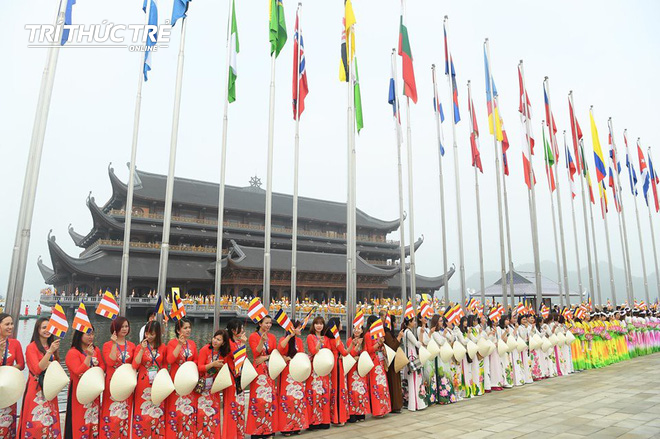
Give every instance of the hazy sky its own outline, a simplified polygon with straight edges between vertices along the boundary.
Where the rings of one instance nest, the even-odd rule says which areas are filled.
[[[560,132],[568,127],[567,92],[574,89],[577,114],[585,136],[590,165],[593,172],[588,110],[593,104],[602,144],[607,147],[607,117],[613,117],[619,151],[623,158],[622,130],[627,127],[631,146],[639,135],[645,147],[657,146],[660,134],[654,131],[659,117],[660,88],[658,84],[660,31],[657,26],[660,4],[654,1],[559,1],[542,3],[525,1],[486,2],[482,1],[449,2],[409,0],[407,18],[420,101],[411,107],[416,233],[426,237],[417,257],[418,273],[435,276],[442,273],[437,146],[432,106],[431,63],[443,66],[442,19],[447,14],[463,119],[457,128],[466,271],[468,277],[478,271],[474,179],[470,162],[466,81],[471,78],[479,124],[484,174],[480,178],[487,285],[495,280],[500,267],[493,143],[487,129],[482,44],[485,37],[490,37],[492,69],[498,87],[502,114],[511,141],[509,189],[514,263],[519,265],[533,262],[526,186],[522,176],[517,67],[518,60],[525,60],[526,81],[533,108],[533,130],[538,141],[543,113],[542,79],[550,76],[554,115]],[[111,193],[106,167],[111,161],[120,177],[126,181],[131,140],[139,55],[123,49],[65,49],[60,54],[41,167],[24,295],[35,296],[44,285],[36,264],[39,254],[50,267],[46,238],[50,228],[68,254],[80,253],[66,233],[69,222],[83,235],[93,224],[84,200],[90,190],[101,205]],[[346,200],[346,85],[337,81],[343,1],[321,2],[305,1],[303,24],[310,92],[302,118],[300,195],[339,201]],[[0,17],[0,38],[4,60],[0,81],[5,86],[0,111],[0,141],[3,214],[0,218],[0,287],[5,291],[34,116],[46,49],[28,48],[26,24],[53,23],[57,0],[26,0],[7,3]],[[391,109],[387,102],[391,49],[397,44],[400,3],[395,0],[353,0],[365,127],[358,139],[357,206],[375,217],[390,220],[398,217],[396,155]],[[196,0],[190,5],[176,175],[218,182],[224,81],[227,3]],[[237,102],[229,107],[228,184],[245,185],[255,173],[265,182],[270,68],[266,0],[236,0],[240,45]],[[144,171],[167,173],[179,32],[177,25],[170,48],[153,54],[153,70],[144,89],[137,166]],[[290,39],[277,61],[274,191],[292,193],[294,124],[291,107],[292,43],[295,2],[284,0]],[[142,0],[79,1],[74,10],[74,23],[143,23]],[[540,153],[535,156],[541,261],[555,261],[548,191]],[[453,152],[449,147],[444,160],[449,262],[459,266]],[[642,276],[637,228],[626,174],[622,174],[633,275]],[[569,269],[576,269],[567,179],[563,169],[560,176]],[[649,278],[654,273],[648,214],[642,197],[638,201]],[[617,216],[611,210],[609,220],[613,263],[623,267]],[[598,206],[594,206],[600,262],[606,262],[604,228]],[[583,269],[586,263],[581,206],[577,214]],[[159,0],[160,22],[171,16],[172,0]],[[440,74],[440,97],[447,110],[449,93],[445,76]],[[451,142],[451,126],[448,119],[443,126],[446,142]],[[555,280],[555,271],[543,274]]]

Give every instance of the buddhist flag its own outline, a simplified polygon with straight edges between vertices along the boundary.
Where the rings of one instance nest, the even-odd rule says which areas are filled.
[[[248,316],[254,323],[258,323],[268,314],[265,308],[259,299],[260,298],[254,297],[250,302],[248,310]]]
[[[186,316],[185,308],[181,300],[179,293],[180,293],[179,288],[174,287],[176,288],[172,288],[172,307],[170,315],[173,320],[179,320]]]
[[[246,346],[242,345],[236,349],[233,353],[234,362],[235,368],[235,374],[238,375],[240,374],[243,364],[247,357],[247,353]]]
[[[293,333],[294,329],[294,325],[293,324],[283,309],[279,309],[275,316],[275,319],[280,326],[286,331],[292,333]]]
[[[78,331],[85,333],[90,333],[93,329],[86,310],[84,303],[81,301],[74,317],[73,322],[73,328]]]
[[[601,183],[600,182],[606,178],[607,172],[606,174],[605,162],[602,150],[600,143],[597,129],[593,115],[593,109],[590,112],[590,117],[591,131],[594,154],[594,160],[596,169],[597,177],[597,182]]]
[[[305,109],[304,100],[308,93],[308,87],[306,69],[306,64],[302,32],[299,21],[300,6],[299,4],[296,14],[296,19],[294,31],[293,70],[293,81],[292,94],[293,104],[294,120],[298,119]]]
[[[147,73],[152,69],[152,56],[153,50],[149,49],[156,45],[157,41],[157,33],[152,34],[154,35],[147,34],[146,39],[146,45],[147,49],[145,52],[145,57],[143,67],[144,80],[147,81],[148,77]],[[151,0],[148,22],[149,26],[158,26],[158,12],[156,0]],[[146,14],[147,11],[147,1],[149,0],[144,0],[143,10]]]
[[[65,12],[64,22],[64,26],[70,26],[72,23],[72,9],[74,4],[76,4],[76,0],[64,0],[67,2]],[[70,30],[65,27],[62,29],[61,45],[63,45],[68,41]]]
[[[495,307],[492,307],[488,315],[488,317],[491,321],[493,324],[497,324],[501,316],[500,310],[497,306],[493,306]]]
[[[398,53],[402,58],[402,67],[404,86],[403,94],[409,98],[415,103],[417,103],[417,92],[413,64],[413,59],[407,27],[405,23],[405,15],[404,0],[402,0],[401,6],[400,27]]]
[[[356,22],[356,19],[353,10],[351,0],[345,0],[345,13],[342,23],[343,23],[341,47],[341,53],[339,79],[343,82],[349,82],[349,67],[353,59],[355,51],[355,38],[353,26]],[[348,49],[346,45],[350,46]]]
[[[361,328],[364,324],[364,311],[360,308],[357,312],[353,321],[353,327],[356,328]]]
[[[456,81],[456,74],[453,61],[453,58],[449,49],[447,30],[447,18],[446,16],[443,24],[444,36],[445,65],[445,75],[450,76],[453,106],[453,111],[454,123],[458,123],[460,120],[460,115],[458,99],[458,93]]]
[[[334,339],[339,339],[339,331],[336,325],[334,323],[331,328],[330,326],[330,331],[333,336]]]
[[[372,340],[377,340],[385,336],[384,328],[383,323],[381,319],[376,319],[378,320],[374,321],[370,327],[370,333]]]
[[[119,306],[116,301],[112,293],[108,289],[106,291],[97,307],[96,312],[97,315],[100,315],[109,319],[114,319],[119,313]]]
[[[48,322],[47,327],[47,331],[56,336],[60,338],[64,337],[69,327],[64,310],[58,300],[55,306],[51,310],[51,316]]]
[[[384,325],[391,330],[393,329],[392,326],[391,316],[389,312],[390,311],[386,311],[385,320]]]
[[[406,308],[404,314],[404,318],[411,320],[415,318],[415,314],[414,309],[410,300],[407,303]]]
[[[302,329],[304,329],[312,316],[316,309],[316,307],[313,307],[309,312],[304,319],[302,323]]]
[[[229,62],[230,62],[228,73],[228,94],[227,98],[229,103],[236,101],[236,81],[238,72],[237,69],[237,56],[240,51],[235,8],[235,1],[232,0],[230,31],[229,38],[230,58]]]
[[[433,314],[433,311],[428,301],[424,299],[421,303],[421,306],[420,313],[422,317],[427,317],[427,318]]]
[[[173,4],[173,8],[171,21],[172,27],[174,27],[178,19],[185,19],[187,15],[189,4],[191,0],[174,0]]]
[[[479,145],[479,134],[476,116],[473,102],[471,94],[471,88],[468,84],[468,108],[470,119],[470,137],[472,160],[472,166],[478,168],[483,174],[483,170],[480,156]]]
[[[540,311],[541,315],[544,319],[548,317],[550,313],[550,311],[548,307],[544,304],[543,304]]]
[[[167,313],[165,313],[162,298],[161,296],[158,296],[158,300],[155,309],[155,311],[157,315],[163,315],[163,319],[166,323],[169,319]]]
[[[360,84],[359,79],[357,58],[355,58],[354,63],[354,105],[355,111],[356,127],[358,135],[363,127],[363,116],[361,100]]]
[[[477,304],[477,300],[473,297],[469,299],[466,304],[466,308],[469,310],[473,310],[474,306]]]
[[[270,0],[270,9],[269,14],[270,18],[269,23],[269,39],[271,46],[271,56],[274,52],[276,57],[277,57],[287,41],[287,35],[284,10],[283,5],[283,0]]]

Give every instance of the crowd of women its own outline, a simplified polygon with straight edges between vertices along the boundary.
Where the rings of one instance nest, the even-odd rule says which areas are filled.
[[[43,374],[51,362],[59,362],[60,340],[47,332],[47,319],[39,319],[24,356],[20,343],[11,337],[14,323],[9,315],[0,313],[0,350],[3,356],[2,365],[23,369],[27,363],[29,377],[19,416],[16,404],[0,410],[0,438],[244,438],[267,438],[279,433],[286,436],[365,420],[366,414],[377,418],[403,410],[420,410],[436,404],[449,404],[488,393],[602,366],[660,350],[659,313],[618,308],[609,312],[594,312],[582,319],[564,320],[564,316],[553,312],[544,318],[533,315],[504,315],[495,323],[485,316],[471,315],[462,317],[457,325],[449,324],[442,314],[403,320],[399,327],[394,316],[370,316],[364,326],[354,327],[345,345],[336,333],[342,330],[340,320],[316,317],[306,329],[300,321],[293,322],[293,330],[279,339],[270,331],[274,321],[267,315],[257,325],[257,330],[247,337],[242,321],[233,319],[199,350],[190,337],[194,327],[186,317],[175,322],[175,338],[164,344],[158,321],[148,322],[143,339],[137,346],[127,340],[131,329],[128,320],[120,316],[112,322],[109,341],[100,348],[95,346],[95,334],[76,331],[65,360],[70,376],[65,421],[61,422],[57,398],[46,400],[43,389]],[[199,383],[188,395],[174,392],[158,405],[152,401],[152,383],[160,370],[165,369],[174,380],[180,366],[193,361],[198,369]],[[312,361],[323,350],[330,351],[334,360],[329,374],[314,371],[302,382],[294,378],[288,364],[298,353],[305,353]],[[116,369],[129,363],[138,375],[132,396],[120,402],[111,397],[109,384]],[[104,393],[84,404],[79,401],[77,388],[84,373],[97,365],[106,372]],[[249,350],[256,376],[245,393],[235,372],[235,353],[244,346]],[[220,392],[212,392],[214,379],[226,364],[231,372],[230,384]],[[269,361],[277,354],[287,365],[274,379],[269,372]],[[373,337],[371,327],[379,319],[390,322],[383,337]],[[345,362],[345,357],[368,361],[372,365],[364,371],[358,362]],[[387,355],[392,351],[405,355],[403,365]]]

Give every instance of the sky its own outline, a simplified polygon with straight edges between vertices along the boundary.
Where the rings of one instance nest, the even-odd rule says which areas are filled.
[[[498,2],[409,0],[405,9],[420,101],[410,106],[413,159],[415,233],[426,238],[416,257],[418,274],[433,276],[442,274],[437,141],[432,102],[431,64],[444,65],[442,20],[448,14],[451,49],[455,64],[462,121],[456,126],[456,149],[451,148],[452,132],[449,117],[442,126],[448,151],[443,158],[445,190],[448,264],[459,266],[454,155],[458,154],[466,278],[470,288],[477,288],[479,268],[474,174],[470,157],[466,83],[470,80],[479,125],[483,175],[479,174],[486,286],[498,280],[500,263],[493,139],[488,133],[482,48],[484,38],[489,37],[492,68],[499,92],[501,112],[511,143],[509,158],[511,174],[507,179],[514,265],[528,269],[533,261],[527,192],[522,173],[522,129],[518,113],[518,60],[524,60],[526,82],[532,106],[532,128],[540,145],[543,114],[543,77],[550,77],[552,105],[559,133],[569,129],[567,93],[574,90],[577,116],[584,132],[588,159],[593,173],[588,108],[593,104],[601,144],[607,148],[607,119],[612,116],[619,155],[624,158],[622,130],[627,127],[630,146],[639,137],[657,152],[660,136],[656,129],[660,91],[658,83],[660,31],[656,24],[660,6],[656,1],[556,1],[552,2],[506,1]],[[59,243],[71,256],[81,253],[66,233],[70,222],[78,233],[87,234],[93,223],[84,202],[90,191],[101,206],[112,194],[106,168],[111,161],[120,179],[127,180],[140,54],[123,49],[68,48],[60,52],[39,178],[24,294],[34,298],[45,285],[36,264],[39,255],[52,267],[45,240],[51,228]],[[338,80],[343,1],[304,1],[302,21],[310,93],[301,122],[300,195],[337,201],[346,201],[346,85]],[[391,108],[387,103],[391,50],[398,42],[400,2],[393,0],[353,0],[365,129],[357,137],[357,206],[370,215],[387,220],[398,218],[396,143]],[[0,174],[4,214],[0,218],[0,285],[7,285],[24,176],[46,49],[28,47],[26,24],[52,23],[57,6],[56,0],[27,0],[7,3],[0,17],[0,39],[5,60],[0,76],[4,89],[0,109]],[[219,182],[228,3],[224,1],[191,3],[188,15],[176,176]],[[256,174],[265,182],[270,70],[267,0],[236,0],[239,40],[237,101],[229,106],[227,184],[243,186]],[[169,48],[153,53],[153,69],[143,89],[137,167],[148,172],[167,174],[180,25],[175,27]],[[292,194],[294,124],[291,111],[292,46],[295,2],[284,0],[289,40],[276,62],[276,84],[273,191]],[[73,23],[143,23],[140,0],[78,1],[73,12]],[[555,263],[550,203],[541,155],[534,156],[541,262]],[[642,277],[640,244],[627,174],[621,173],[633,277]],[[575,272],[576,262],[567,177],[562,168],[560,178],[568,269]],[[652,298],[657,295],[648,211],[640,195],[640,225]],[[624,268],[617,216],[612,208],[608,216],[613,266]],[[598,205],[593,208],[600,265],[606,264],[605,233]],[[581,264],[585,272],[586,256],[580,196],[575,201]],[[449,87],[440,67],[438,77],[440,98],[448,115]],[[171,15],[172,0],[158,0],[161,23]],[[556,280],[556,269],[542,274]],[[577,278],[570,278],[571,289],[577,290]],[[457,276],[450,282],[451,290],[458,288]],[[601,272],[601,283],[607,285],[607,272]],[[635,288],[635,296],[643,299],[643,290]],[[657,217],[654,213],[655,232],[660,233]],[[603,298],[610,297],[609,289],[603,286]]]

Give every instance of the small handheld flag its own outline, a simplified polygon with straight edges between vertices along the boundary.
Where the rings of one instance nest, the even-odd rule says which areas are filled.
[[[119,313],[119,306],[116,301],[112,293],[108,289],[106,291],[97,307],[96,312],[97,315],[100,315],[109,319],[114,319]]]
[[[357,312],[355,317],[353,321],[353,327],[355,328],[359,327],[361,328],[364,324],[364,311],[360,308]]]
[[[267,311],[259,299],[260,298],[254,297],[250,302],[248,310],[248,316],[254,323],[258,323],[267,315]]]
[[[51,311],[51,316],[48,322],[47,327],[48,332],[60,338],[64,337],[69,327],[64,310],[58,301]]]
[[[392,328],[391,316],[389,312],[390,311],[386,311],[385,320],[385,326],[391,330]]]
[[[415,318],[415,313],[411,302],[410,299],[407,303],[405,311],[404,316],[406,319],[411,320]]]
[[[335,339],[339,339],[339,332],[337,327],[334,323],[332,327],[330,327],[330,331]]]
[[[304,319],[302,323],[302,329],[305,329],[306,326],[316,309],[316,307],[313,307],[309,312]]]
[[[186,316],[185,308],[180,298],[179,293],[179,288],[174,287],[176,288],[172,288],[172,307],[170,315],[173,320],[179,320]]]
[[[373,322],[370,328],[370,333],[371,337],[373,340],[377,340],[385,336],[385,334],[382,320],[381,319],[377,319],[377,320]]]
[[[73,328],[78,331],[85,333],[90,333],[93,329],[86,310],[84,303],[81,301],[74,317],[73,322]]]
[[[293,323],[291,321],[287,315],[282,308],[275,314],[275,319],[280,326],[286,331],[292,333],[293,333],[294,327]]]
[[[237,348],[233,353],[234,362],[235,368],[235,374],[238,375],[240,374],[243,364],[247,356],[246,346],[244,345]]]

